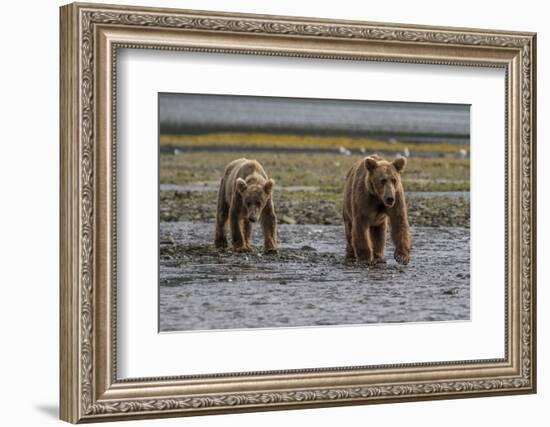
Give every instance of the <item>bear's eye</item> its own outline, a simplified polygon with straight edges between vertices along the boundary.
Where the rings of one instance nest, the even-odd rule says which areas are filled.
[[[381,184],[384,185],[386,184],[388,180],[385,178],[384,177],[381,181]]]
[[[396,184],[397,181],[396,178],[392,178],[392,183],[395,184]]]

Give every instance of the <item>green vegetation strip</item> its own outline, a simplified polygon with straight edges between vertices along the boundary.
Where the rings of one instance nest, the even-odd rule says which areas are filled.
[[[346,172],[361,156],[322,154],[254,153],[243,152],[234,153],[208,153],[204,152],[186,153],[177,155],[167,154],[160,154],[160,183],[184,185],[199,182],[219,182],[226,165],[235,158],[246,157],[260,161],[270,177],[276,179],[276,189],[287,186],[309,186],[318,188],[323,191],[342,192]],[[410,158],[402,178],[406,191],[470,191],[470,160],[466,158]]]

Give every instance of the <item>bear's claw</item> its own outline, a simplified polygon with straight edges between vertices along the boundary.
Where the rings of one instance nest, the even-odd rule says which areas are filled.
[[[402,254],[395,254],[395,259],[398,263],[403,265],[407,265],[409,262],[410,261],[409,256]]]

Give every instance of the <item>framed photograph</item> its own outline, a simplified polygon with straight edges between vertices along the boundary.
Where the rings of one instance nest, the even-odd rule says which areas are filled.
[[[73,423],[131,419],[529,393],[536,392],[536,159],[535,128],[536,36],[532,33],[420,26],[73,3],[61,8],[61,81],[60,85],[61,185],[60,381],[62,419]]]

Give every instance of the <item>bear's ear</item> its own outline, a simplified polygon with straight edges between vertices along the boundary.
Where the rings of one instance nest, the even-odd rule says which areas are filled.
[[[273,187],[275,183],[275,182],[273,179],[269,179],[264,185],[264,190],[267,194],[271,194]]]
[[[239,193],[243,193],[246,189],[247,187],[246,181],[245,180],[241,178],[237,178],[236,183],[237,189]]]
[[[401,173],[405,168],[407,161],[408,160],[404,157],[398,157],[393,161],[393,165],[398,172]]]
[[[377,168],[378,166],[377,160],[371,157],[367,157],[365,160],[365,166],[368,171],[371,171]]]

